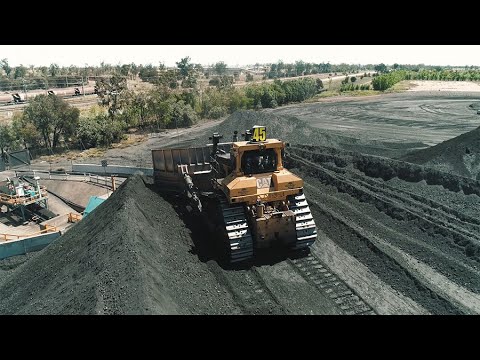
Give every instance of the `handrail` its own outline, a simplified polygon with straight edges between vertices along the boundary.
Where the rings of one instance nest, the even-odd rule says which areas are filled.
[[[58,228],[56,226],[48,225],[49,224],[45,225],[45,229],[27,235],[7,234],[0,234],[0,238],[4,237],[3,238],[4,242],[14,240],[16,239],[7,239],[7,237],[16,237],[17,240],[21,238],[24,238],[42,234],[44,233],[53,232],[57,232]]]

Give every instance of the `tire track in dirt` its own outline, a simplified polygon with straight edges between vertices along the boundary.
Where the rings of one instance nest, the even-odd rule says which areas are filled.
[[[398,273],[404,273],[400,277],[408,278],[401,281],[392,281],[395,277],[393,273],[382,277],[395,288],[412,298],[434,313],[478,313],[480,297],[478,291],[480,274],[476,266],[476,262],[464,263],[465,255],[461,258],[454,252],[447,253],[434,242],[425,243],[423,239],[419,240],[397,230],[398,226],[391,226],[380,222],[358,203],[348,202],[319,190],[314,179],[311,185],[307,177],[305,186],[309,193],[309,200],[312,204],[312,212],[316,217],[317,225],[322,229],[322,224],[334,220],[337,224],[349,230],[351,241],[362,242],[354,239],[362,240],[372,252],[380,254],[383,262]],[[373,191],[356,184],[347,184],[352,181],[347,178],[341,178],[336,174],[318,165],[296,157],[295,161],[302,164],[303,170],[317,176],[319,171],[329,176],[323,178],[324,182],[339,188],[339,184],[357,185],[361,192],[352,194],[347,188],[341,189],[351,196],[358,197],[361,202],[368,202],[364,194]],[[409,204],[393,203],[388,199],[377,194],[369,195],[405,212]],[[338,239],[342,235],[333,233],[330,229],[330,236],[338,242],[345,243],[345,239]],[[413,282],[419,291],[409,291],[405,285],[409,282]],[[357,257],[356,249],[349,245],[348,251]],[[438,227],[442,225],[431,221],[432,226]],[[373,268],[383,267],[369,262]],[[417,218],[426,219],[418,214],[413,213]],[[383,189],[373,189],[380,193]],[[475,234],[471,236],[477,241]],[[318,212],[322,213],[319,219]]]
[[[311,208],[316,220],[321,224],[326,224],[326,232],[329,237],[333,237],[340,246],[355,257],[359,259],[377,275],[395,289],[401,292],[415,301],[434,314],[461,314],[452,304],[439,296],[422,283],[405,268],[404,264],[399,263],[388,247],[382,241],[370,234],[364,232],[337,213],[329,209],[324,208],[320,206],[315,202],[311,202]]]
[[[241,310],[243,314],[250,315],[268,315],[266,314],[276,315],[287,314],[289,311],[284,308],[281,303],[273,294],[265,283],[257,273],[253,270],[224,271],[215,261],[210,261],[207,266],[217,280],[232,296],[236,304]]]
[[[317,257],[313,254],[309,254],[308,256],[301,258],[287,260],[292,266],[306,281],[310,283],[318,290],[328,296],[343,315],[372,315],[376,314],[374,310],[343,281],[339,278]]]
[[[434,218],[430,220],[410,209],[403,203],[394,202],[390,199],[382,195],[382,188],[377,188],[373,191],[361,187],[358,183],[330,171],[320,165],[296,158],[298,162],[304,164],[327,183],[363,202],[371,203],[380,211],[386,214],[391,218],[403,223],[407,222],[412,224],[416,228],[421,229],[420,241],[413,238],[408,239],[403,236],[395,240],[407,240],[409,244],[407,248],[413,246],[422,253],[422,248],[428,248],[424,251],[424,259],[432,257],[432,249],[437,258],[429,260],[437,269],[447,275],[452,271],[452,267],[462,274],[462,282],[467,278],[471,291],[480,292],[480,287],[478,265],[478,256],[472,256],[469,249],[478,247],[479,243],[477,236],[461,230],[463,234],[458,231],[445,226],[443,222],[438,223]],[[449,266],[443,266],[444,256],[449,260]],[[389,227],[384,231],[392,231]]]
[[[336,275],[340,278],[373,308],[378,314],[387,315],[423,315],[430,314],[425,308],[420,305],[385,283],[366,266],[338,245],[320,229],[318,229],[318,239],[312,249],[316,256],[329,266]]]
[[[480,313],[480,295],[472,292],[450,280],[435,269],[420,261],[400,248],[381,238],[367,231],[359,225],[357,225],[343,217],[338,213],[314,203],[313,206],[321,209],[337,219],[357,233],[360,236],[387,255],[403,268],[413,278],[420,281],[425,287],[452,303],[466,313],[476,314]],[[382,227],[382,223],[376,223],[376,227]],[[373,222],[375,220],[369,219]]]

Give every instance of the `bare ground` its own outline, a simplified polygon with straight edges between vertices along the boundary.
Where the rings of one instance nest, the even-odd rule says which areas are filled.
[[[221,128],[227,139],[234,130],[241,131],[256,123],[265,124],[273,135],[291,142],[288,166],[305,179],[305,191],[319,230],[319,237],[309,253],[294,255],[277,254],[259,255],[251,266],[236,268],[226,267],[217,261],[211,246],[211,236],[199,222],[185,211],[179,198],[161,198],[156,188],[136,178],[126,184],[88,218],[46,249],[25,260],[0,262],[0,294],[0,313],[121,313],[269,314],[480,314],[480,222],[477,215],[480,202],[480,184],[476,180],[442,172],[432,168],[375,156],[383,152],[404,154],[420,144],[435,143],[467,131],[473,126],[474,118],[466,109],[473,98],[472,94],[445,95],[418,93],[414,95],[394,94],[367,100],[343,101],[335,114],[349,112],[349,117],[331,117],[332,102],[293,106],[275,110],[275,114],[249,112],[236,114],[220,125],[185,132],[177,138],[173,134],[133,147],[124,156],[120,150],[110,157],[124,163],[138,162],[153,146],[202,144],[208,132]],[[346,127],[335,132],[321,129],[321,124],[335,121],[356,122],[356,132]],[[370,143],[368,133],[380,136]],[[293,111],[286,117],[279,113]]]

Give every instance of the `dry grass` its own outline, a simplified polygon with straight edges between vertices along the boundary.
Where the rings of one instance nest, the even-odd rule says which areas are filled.
[[[112,144],[110,148],[121,149],[141,143],[147,139],[149,137],[145,134],[128,134],[126,139],[122,140],[120,143]]]
[[[40,156],[38,159],[39,161],[43,161],[51,163],[59,162],[69,160],[67,161],[80,160],[90,158],[102,157],[108,149],[106,148],[92,148],[83,151],[77,150],[72,150],[65,152],[61,154],[47,155]]]
[[[303,102],[306,103],[314,103],[326,98],[337,97],[341,98],[346,97],[360,97],[373,96],[381,94],[381,91],[369,90],[363,90],[349,91],[341,92],[338,90],[327,90]]]
[[[400,92],[406,91],[418,86],[418,85],[413,82],[409,80],[404,80],[397,83],[389,89],[386,90],[385,93]]]
[[[381,94],[382,92],[374,90],[357,90],[353,91],[347,91],[340,93],[344,96],[372,96]]]
[[[312,103],[316,102],[321,99],[326,98],[339,96],[342,94],[337,90],[328,90],[316,95],[313,97],[304,101],[304,103]]]

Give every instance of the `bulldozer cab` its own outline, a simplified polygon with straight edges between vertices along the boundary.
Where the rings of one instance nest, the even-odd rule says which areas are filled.
[[[274,172],[283,169],[282,159],[284,152],[285,143],[276,139],[267,139],[266,127],[262,126],[254,126],[251,130],[247,130],[243,135],[246,141],[233,142],[230,155],[233,160],[233,166],[232,173],[237,176],[249,176],[257,174],[268,173]]]
[[[270,172],[277,170],[277,155],[275,150],[272,148],[270,149],[245,151],[242,157],[241,168],[244,174],[248,175],[255,174]]]

